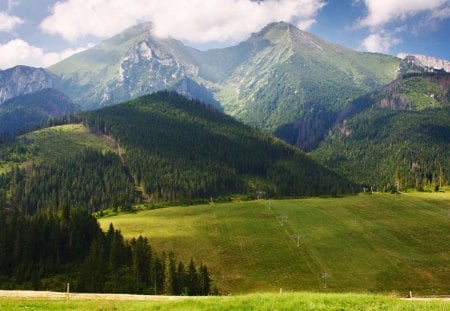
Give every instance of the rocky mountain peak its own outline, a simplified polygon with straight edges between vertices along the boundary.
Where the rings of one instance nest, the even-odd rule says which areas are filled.
[[[417,54],[413,54],[401,53],[396,56],[407,62],[408,64],[417,66],[422,68],[426,71],[443,70],[450,73],[450,61],[437,58],[425,55]]]
[[[20,95],[32,93],[47,88],[54,87],[55,83],[54,78],[47,73],[43,68],[37,68],[25,66],[17,66],[6,70],[0,71],[0,104],[4,103],[6,100]]]

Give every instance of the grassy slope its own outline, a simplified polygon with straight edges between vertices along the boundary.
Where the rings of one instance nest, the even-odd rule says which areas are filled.
[[[355,98],[380,85],[392,81],[396,77],[400,59],[386,55],[356,52],[337,45],[332,44],[310,34],[302,32],[283,22],[266,27],[259,33],[262,37],[258,49],[249,57],[218,85],[219,89],[216,95],[218,101],[222,103],[225,111],[247,124],[272,131],[284,124],[292,122],[308,114],[319,107],[323,110],[336,112],[343,108],[349,100]],[[268,43],[263,46],[263,41]]]
[[[111,301],[103,300],[81,301],[72,301],[68,304],[61,301],[40,301],[18,300],[0,300],[0,309],[11,310],[133,310],[237,310],[351,310],[425,310],[448,310],[450,303],[441,301],[406,301],[388,297],[369,295],[341,294],[323,294],[298,293],[294,294],[257,294],[233,297],[210,297],[202,299],[190,299],[175,301]]]
[[[215,281],[221,290],[236,293],[260,291],[296,290],[329,291],[368,291],[405,293],[410,290],[426,294],[450,292],[450,281],[447,277],[450,271],[450,246],[444,237],[450,235],[450,218],[446,215],[450,206],[450,194],[412,194],[392,195],[388,194],[364,195],[341,198],[316,198],[296,200],[272,201],[270,211],[266,201],[260,201],[187,207],[175,207],[99,219],[102,226],[105,230],[111,222],[121,230],[127,238],[144,234],[157,249],[173,250],[184,259],[192,257],[198,262],[203,261],[211,270]],[[321,275],[326,272],[331,276],[328,289],[324,289]],[[299,249],[291,236],[298,233],[304,235]],[[288,217],[283,227],[277,218],[281,216]]]
[[[115,151],[113,142],[105,137],[88,133],[87,128],[80,124],[70,124],[68,125],[58,126],[42,129],[22,136],[16,139],[16,145],[23,147],[23,152],[11,152],[11,150],[0,149],[0,151],[6,151],[7,156],[0,160],[0,173],[4,172],[10,169],[15,165],[22,165],[31,161],[36,162],[40,162],[44,160],[50,160],[69,155],[77,152],[84,148],[89,147],[99,150],[106,151]]]

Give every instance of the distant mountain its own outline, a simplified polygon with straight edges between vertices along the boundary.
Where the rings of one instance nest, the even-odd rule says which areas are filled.
[[[426,186],[443,184],[450,180],[450,74],[429,74],[411,75],[394,81],[378,91],[353,101],[339,116],[333,130],[319,147],[311,153],[315,159],[345,176],[361,184],[374,185],[383,188],[394,188],[398,184],[403,188],[417,187],[419,190]]]
[[[414,66],[423,70],[424,71],[443,70],[450,73],[450,61],[424,55],[414,54],[401,53],[396,56],[402,59]]]
[[[21,133],[38,125],[42,125],[48,119],[72,113],[81,109],[73,104],[69,98],[57,90],[51,89],[44,89],[39,91],[32,93],[15,97],[8,100],[0,106],[0,136],[4,138],[13,136],[18,133]]]
[[[281,22],[270,24],[258,33],[253,35],[242,45],[229,49],[247,50],[246,46],[253,46],[252,53],[247,53],[246,57],[222,82],[216,96],[223,106],[225,111],[247,123],[273,132],[282,125],[320,115],[335,113],[345,106],[348,101],[396,78],[400,62],[397,58],[385,55],[357,52],[325,41],[311,34],[302,31],[290,24]]]
[[[77,54],[47,69],[61,79],[59,89],[66,94],[85,109],[92,109],[110,105],[146,94],[165,89],[174,89],[183,94],[189,96],[192,87],[195,97],[202,97],[202,93],[209,93],[203,95],[203,99],[212,98],[208,91],[198,84],[197,74],[198,70],[191,55],[192,49],[173,39],[161,39],[152,35],[152,23],[146,23],[131,28],[120,34],[113,37],[86,51]]]
[[[36,68],[24,66],[17,66],[10,69],[0,71],[0,105],[5,102],[5,101],[14,97],[39,91],[46,88],[51,88],[55,86],[56,82],[49,72],[42,68]]]

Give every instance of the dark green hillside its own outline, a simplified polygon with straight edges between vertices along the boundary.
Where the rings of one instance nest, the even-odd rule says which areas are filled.
[[[112,136],[119,144],[124,153],[123,158],[138,185],[153,201],[201,198],[230,193],[253,193],[259,189],[275,195],[313,195],[334,192],[347,192],[351,190],[351,184],[318,165],[295,149],[269,136],[249,127],[243,125],[213,108],[186,99],[174,93],[163,92],[139,98],[130,102],[85,114],[87,123],[91,130]]]
[[[45,89],[37,92],[12,98],[0,105],[0,138],[10,137],[30,129],[36,126],[41,125],[50,118],[72,113],[79,109],[75,106],[67,96],[53,89]]]
[[[421,189],[427,186],[440,186],[450,181],[450,121],[449,98],[450,74],[427,74],[422,76],[413,75],[397,80],[386,86],[380,91],[361,98],[354,102],[341,114],[334,130],[320,147],[311,153],[313,157],[342,174],[360,183],[386,188],[392,187],[409,188],[413,187]]]
[[[126,209],[138,199],[130,175],[116,154],[110,153],[103,154],[93,149],[84,149],[64,157],[60,157],[34,165],[30,165],[24,169],[15,168],[11,171],[0,176],[0,207],[13,208],[27,214],[32,214],[45,209],[51,212],[61,212],[67,216],[71,209],[80,209],[91,212],[107,208]]]

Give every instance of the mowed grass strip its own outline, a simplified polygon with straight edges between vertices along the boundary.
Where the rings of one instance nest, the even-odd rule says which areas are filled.
[[[228,297],[208,297],[201,299],[186,299],[171,301],[125,301],[103,300],[69,301],[69,303],[61,301],[0,300],[0,310],[104,310],[122,310],[126,311],[137,310],[234,310],[356,310],[392,310],[396,311],[411,310],[448,310],[450,302],[446,301],[407,301],[384,296],[353,294],[328,294],[306,293],[289,293],[285,294],[257,294]]]
[[[341,198],[317,198],[290,200],[271,200],[270,207],[267,200],[196,206],[173,207],[102,218],[98,219],[105,231],[111,222],[129,239],[141,235],[146,236],[157,250],[172,250],[187,262],[192,257],[196,262],[206,264],[212,273],[214,282],[221,291],[234,294],[285,290],[294,291],[335,292],[379,292],[404,296],[410,291],[423,295],[450,294],[450,218],[450,194],[415,194],[386,194],[360,195]],[[301,235],[300,244],[298,248],[296,235]]]

